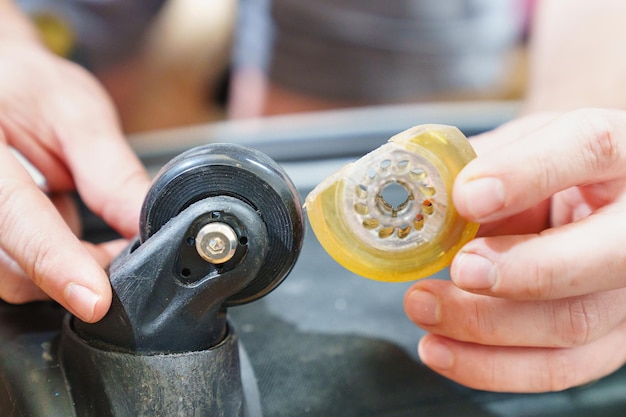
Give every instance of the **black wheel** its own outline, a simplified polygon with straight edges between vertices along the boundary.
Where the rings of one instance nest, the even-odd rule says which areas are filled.
[[[301,249],[304,230],[303,215],[297,190],[283,169],[273,160],[261,152],[233,144],[211,144],[191,149],[175,158],[163,167],[153,182],[142,207],[140,226],[140,243],[144,242],[171,219],[193,203],[212,196],[230,196],[249,204],[259,215],[260,221],[264,222],[269,238],[269,247],[263,268],[247,287],[226,300],[225,306],[244,304],[261,297],[279,285],[293,267]]]

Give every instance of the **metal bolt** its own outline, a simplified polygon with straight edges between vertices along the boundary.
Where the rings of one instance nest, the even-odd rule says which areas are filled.
[[[211,250],[212,254],[218,254],[222,253],[225,249],[226,245],[221,237],[218,236],[214,236],[216,237],[210,238],[208,244],[208,248]]]
[[[238,242],[237,236],[233,229],[227,224],[219,222],[213,222],[205,225],[200,229],[196,236],[195,242],[196,250],[201,257],[208,262],[215,264],[225,263],[232,258],[236,250]]]

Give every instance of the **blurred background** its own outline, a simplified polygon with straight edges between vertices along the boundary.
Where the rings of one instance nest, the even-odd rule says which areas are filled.
[[[525,82],[525,41],[533,4],[531,0],[450,0],[443,2],[420,0],[393,0],[385,2],[347,0],[147,0],[138,4],[116,0],[81,1],[17,0],[37,24],[44,38],[53,50],[82,64],[94,72],[108,90],[117,106],[125,131],[134,133],[227,119],[252,118],[271,115],[373,105],[424,102],[520,98]]]

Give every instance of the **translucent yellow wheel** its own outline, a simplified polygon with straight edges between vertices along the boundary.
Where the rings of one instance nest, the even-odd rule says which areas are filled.
[[[449,265],[456,252],[477,233],[478,224],[468,222],[459,216],[452,203],[452,187],[455,178],[460,171],[476,154],[465,136],[456,127],[441,125],[420,125],[407,130],[391,138],[389,142],[353,163],[347,165],[317,186],[306,198],[305,207],[314,233],[326,251],[340,264],[354,273],[372,279],[395,282],[413,280],[429,276]]]

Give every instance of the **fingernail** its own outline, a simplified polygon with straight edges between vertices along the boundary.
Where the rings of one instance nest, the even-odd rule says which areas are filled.
[[[427,340],[419,345],[419,356],[423,363],[430,367],[442,370],[446,370],[451,369],[454,363],[454,357],[452,351],[443,343],[436,340]]]
[[[407,296],[407,315],[417,324],[426,325],[430,326],[439,324],[441,319],[440,307],[437,298],[432,293],[422,290],[414,290]]]
[[[462,189],[466,209],[470,213],[474,220],[480,221],[503,207],[505,202],[505,190],[503,182],[496,178],[481,178],[465,183]]]
[[[77,316],[83,320],[90,322],[94,317],[96,305],[101,299],[101,297],[88,288],[76,283],[69,283],[65,289],[65,299],[68,305]]]
[[[460,288],[471,290],[485,290],[490,288],[496,283],[496,270],[492,261],[480,255],[472,253],[460,253],[456,258],[453,263],[451,274],[452,281]]]

